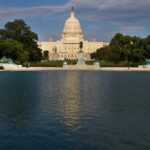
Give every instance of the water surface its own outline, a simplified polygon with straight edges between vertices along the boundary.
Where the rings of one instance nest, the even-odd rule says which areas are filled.
[[[150,148],[150,73],[144,72],[105,72],[55,71],[50,71],[48,72],[0,72],[0,150],[149,150]]]

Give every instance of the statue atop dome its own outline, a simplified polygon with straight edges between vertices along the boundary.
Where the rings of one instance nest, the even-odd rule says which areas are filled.
[[[74,7],[72,5],[71,14],[70,12],[70,17],[74,17],[75,15],[74,11]]]
[[[72,6],[72,10],[74,13],[74,6]]]

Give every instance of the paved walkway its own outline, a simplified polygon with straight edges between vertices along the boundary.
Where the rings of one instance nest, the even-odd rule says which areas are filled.
[[[69,70],[81,70],[96,71],[150,71],[150,68],[136,68],[134,67],[135,68],[131,67],[130,68],[124,67],[101,67],[100,69],[84,68],[73,68],[65,69],[67,68],[57,67],[58,68],[54,67],[36,67],[24,68],[26,67],[20,68],[21,67],[17,68],[8,68],[3,71],[46,71],[59,70],[57,71],[62,70],[66,71]]]

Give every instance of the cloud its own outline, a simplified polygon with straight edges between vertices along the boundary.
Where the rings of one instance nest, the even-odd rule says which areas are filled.
[[[8,20],[12,18],[21,17],[29,18],[34,17],[40,16],[44,15],[43,16],[52,14],[56,14],[57,13],[66,11],[68,7],[68,5],[63,5],[61,6],[49,6],[33,7],[24,8],[6,7],[1,7],[0,10],[0,19],[4,20]]]
[[[67,3],[62,5],[54,5],[35,7],[26,7],[22,8],[8,7],[1,7],[0,10],[0,19],[3,20],[8,20],[12,18],[22,17],[29,18],[40,16],[51,15],[63,12],[65,12],[70,9],[72,5],[76,7],[78,10],[82,18],[86,19],[90,19],[113,20],[117,21],[122,20],[128,20],[126,21],[132,20],[149,19],[150,17],[150,0],[91,0],[71,0]]]
[[[140,26],[123,26],[120,28],[120,32],[124,34],[131,34],[143,31],[144,29],[144,27]]]
[[[99,9],[102,13],[105,12],[104,17],[104,19],[113,19],[130,20],[139,20],[147,18],[150,18],[150,8],[149,10],[150,4],[150,0],[119,0],[121,1],[115,0],[107,0],[98,7],[101,9]]]
[[[54,5],[27,7],[0,7],[0,23],[9,21],[18,18],[33,20],[36,18],[42,18],[42,22],[50,18],[52,19],[56,17],[57,16],[59,16],[59,18],[63,18],[65,13],[65,16],[71,8],[71,6],[74,6],[79,18],[84,21],[93,21],[92,23],[92,27],[88,29],[87,25],[86,24],[87,31],[86,32],[88,36],[92,38],[98,36],[96,37],[100,38],[104,37],[106,39],[113,36],[115,32],[121,32],[125,34],[133,34],[140,33],[147,34],[149,33],[149,29],[148,25],[150,24],[150,0],[68,0],[68,2],[64,4],[58,5]],[[48,37],[48,35],[45,35],[41,37],[45,38],[44,39]],[[48,29],[47,30],[50,32]]]

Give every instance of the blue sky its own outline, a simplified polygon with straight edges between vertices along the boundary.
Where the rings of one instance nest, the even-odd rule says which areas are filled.
[[[77,18],[80,20],[84,34],[86,39],[95,39],[105,41],[110,41],[113,36],[116,32],[120,32],[124,34],[140,36],[145,37],[150,34],[150,0],[0,0],[0,28],[2,28],[7,21],[11,21],[15,19],[24,19],[29,26],[31,26],[32,30],[39,34],[39,40],[47,40],[50,38],[59,39],[61,35],[65,21],[68,18],[71,7],[74,5]]]

